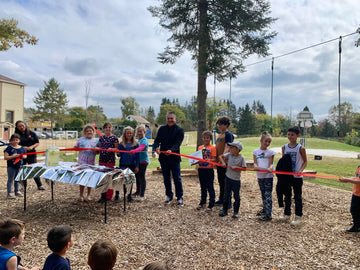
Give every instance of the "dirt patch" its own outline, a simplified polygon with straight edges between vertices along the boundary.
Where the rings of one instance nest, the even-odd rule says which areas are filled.
[[[119,254],[115,269],[139,269],[148,263],[157,260],[168,261],[174,269],[360,269],[359,240],[357,235],[343,233],[351,224],[351,217],[349,211],[351,192],[304,183],[304,225],[298,228],[292,228],[289,223],[278,221],[283,209],[278,208],[274,192],[273,222],[263,223],[257,220],[256,213],[261,207],[260,193],[254,174],[243,173],[241,195],[240,219],[234,220],[230,216],[223,218],[218,216],[219,206],[211,213],[195,210],[200,198],[200,190],[197,177],[183,177],[185,206],[180,208],[173,204],[167,206],[163,205],[164,191],[161,175],[148,174],[147,199],[141,203],[128,203],[128,210],[124,212],[122,203],[110,202],[108,206],[108,223],[104,224],[104,206],[95,202],[87,203],[77,203],[78,186],[60,183],[55,183],[55,199],[51,202],[51,194],[48,185],[46,191],[38,191],[33,180],[28,180],[28,209],[23,212],[23,199],[10,200],[6,199],[6,168],[0,168],[0,215],[24,220],[26,224],[26,237],[23,245],[16,248],[16,252],[22,257],[22,261],[26,266],[43,265],[46,257],[50,252],[47,247],[46,240],[47,231],[52,227],[59,224],[69,224],[74,230],[75,246],[69,250],[68,255],[73,269],[89,269],[87,265],[87,255],[91,245],[99,238],[110,238],[117,246]],[[100,195],[96,193],[95,199]],[[218,192],[217,183],[215,187]]]

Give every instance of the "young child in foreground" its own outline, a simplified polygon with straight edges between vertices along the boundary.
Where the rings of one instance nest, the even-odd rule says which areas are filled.
[[[201,191],[201,199],[199,204],[196,209],[199,210],[203,209],[206,203],[207,197],[207,193],[209,193],[209,202],[208,206],[205,211],[211,213],[215,203],[214,177],[214,165],[210,163],[206,162],[199,162],[193,164],[199,164],[198,173]],[[216,162],[216,150],[215,146],[211,145],[212,135],[211,131],[205,131],[202,133],[202,137],[204,144],[198,147],[198,150],[202,150],[202,155],[204,160],[208,160],[211,161]]]
[[[301,144],[297,143],[297,140],[300,136],[300,130],[297,126],[293,126],[288,129],[287,137],[290,142],[282,147],[282,157],[286,154],[290,154],[292,161],[292,166],[293,172],[300,173],[305,169],[307,165],[307,161],[306,150]],[[303,210],[302,197],[302,193],[303,177],[301,176],[294,175],[292,186],[294,194],[295,204],[295,218],[290,224],[296,226],[302,223]],[[291,211],[290,213],[283,213],[285,214],[279,218],[282,220],[288,220],[291,215]],[[289,207],[290,211],[292,209]],[[287,207],[284,208],[287,209]]]
[[[238,169],[246,168],[246,162],[244,156],[239,153],[243,148],[242,144],[238,140],[228,144],[230,147],[230,152],[224,154],[219,157],[220,161],[225,168],[226,166],[225,157],[228,161],[226,172],[225,184],[224,199],[223,208],[218,215],[222,217],[228,215],[228,209],[231,197],[231,192],[233,192],[235,201],[234,204],[234,210],[232,218],[238,218],[240,214],[238,214],[240,206],[240,193],[241,183],[240,179],[241,175],[241,171]]]
[[[350,183],[354,184],[353,188],[353,192],[351,202],[350,212],[352,216],[353,221],[353,225],[350,229],[346,230],[347,232],[351,233],[356,232],[360,232],[360,167],[359,165],[356,171],[355,177],[351,178],[340,178],[339,181],[345,183]]]
[[[23,160],[21,159],[26,159],[28,155],[25,155],[21,156],[21,158],[19,162],[15,163],[16,158],[21,154],[27,153],[24,147],[19,145],[20,141],[20,135],[16,133],[10,136],[10,144],[4,151],[4,158],[7,162],[7,172],[8,176],[7,187],[7,198],[13,199],[16,196],[20,196],[22,195],[19,189],[19,182],[15,180],[20,168],[23,164]],[[12,192],[12,186],[14,182],[14,192]]]
[[[61,225],[53,228],[48,232],[47,239],[48,246],[53,253],[47,257],[44,265],[43,270],[71,270],[70,263],[69,259],[65,256],[68,249],[74,245],[74,241],[72,235],[72,230],[69,226],[65,225]]]
[[[116,262],[117,258],[118,251],[114,244],[110,241],[101,240],[97,240],[92,246],[89,252],[88,257],[88,264],[92,270],[112,270]]]
[[[261,147],[253,151],[254,168],[257,172],[258,183],[260,188],[263,206],[261,210],[257,214],[258,216],[262,216],[258,219],[261,221],[270,221],[272,218],[272,201],[273,179],[273,173],[272,175],[273,168],[273,164],[275,153],[273,150],[268,149],[271,143],[272,139],[271,135],[266,131],[262,133],[260,140]],[[268,172],[261,172],[257,170],[265,170]]]
[[[0,269],[13,270],[28,270],[28,268],[22,266],[20,256],[16,255],[13,251],[14,247],[21,245],[24,239],[25,235],[25,225],[22,221],[15,219],[5,219],[0,221],[0,245],[1,243],[0,252]],[[33,270],[41,270],[38,266],[30,269]]]

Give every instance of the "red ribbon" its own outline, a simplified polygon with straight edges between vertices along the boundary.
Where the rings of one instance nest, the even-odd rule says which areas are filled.
[[[284,171],[272,171],[272,173],[279,174],[287,175],[302,176],[314,177],[323,178],[336,179],[340,179],[340,177],[332,176],[322,175],[307,173],[286,172]],[[59,151],[87,151],[91,150],[96,151],[118,152],[130,153],[133,151],[117,150],[113,149],[91,148],[83,148],[75,147],[73,148],[59,149]],[[187,155],[171,152],[164,151],[160,151],[160,153],[166,154],[170,154],[187,158],[192,159],[211,164],[218,166],[223,167],[223,165],[219,163]],[[33,152],[29,153],[21,154],[15,159],[14,163],[16,164],[20,160],[21,156],[25,155],[29,155],[40,154],[46,153],[46,151],[42,151],[38,152]],[[258,170],[242,168],[237,168],[237,170],[244,171],[252,171],[267,172],[269,171],[263,170]],[[137,153],[140,152],[147,152],[151,153],[155,151],[136,151]],[[225,166],[228,167],[230,166]]]

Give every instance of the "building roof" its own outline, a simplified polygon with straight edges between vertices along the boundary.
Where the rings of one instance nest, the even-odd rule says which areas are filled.
[[[128,116],[127,117],[127,118],[131,118],[136,121],[140,124],[149,124],[151,123],[144,118],[140,116],[130,115]]]
[[[4,82],[8,83],[13,84],[24,86],[25,86],[25,84],[21,82],[17,81],[7,77],[0,74],[0,82]]]

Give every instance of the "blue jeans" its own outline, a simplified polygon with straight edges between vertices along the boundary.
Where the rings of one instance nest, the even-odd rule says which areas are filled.
[[[10,193],[12,192],[12,187],[13,181],[14,183],[14,188],[15,192],[19,191],[19,183],[18,181],[14,181],[15,179],[19,171],[19,168],[7,167],[8,180],[7,183],[7,192]]]
[[[263,205],[263,209],[266,215],[270,215],[271,217],[272,209],[272,198],[273,182],[273,178],[258,178],[258,183],[260,188]]]
[[[165,189],[165,193],[171,200],[173,197],[172,187],[171,180],[171,173],[173,178],[175,189],[175,194],[178,200],[182,198],[183,194],[183,189],[181,180],[180,169],[180,162],[174,161],[166,161],[164,162],[160,162],[164,183]]]
[[[214,178],[214,171],[213,169],[199,168],[198,171],[199,180],[200,184],[201,192],[201,199],[200,203],[201,205],[206,204],[207,196],[207,192],[209,192],[209,207],[211,208],[214,206],[215,202]]]
[[[235,200],[234,205],[234,213],[238,213],[239,212],[240,204],[240,195],[241,181],[239,180],[233,180],[227,177],[225,179],[224,202],[223,205],[223,211],[226,212],[227,212],[230,202],[231,196],[231,192],[233,192],[234,200]]]

